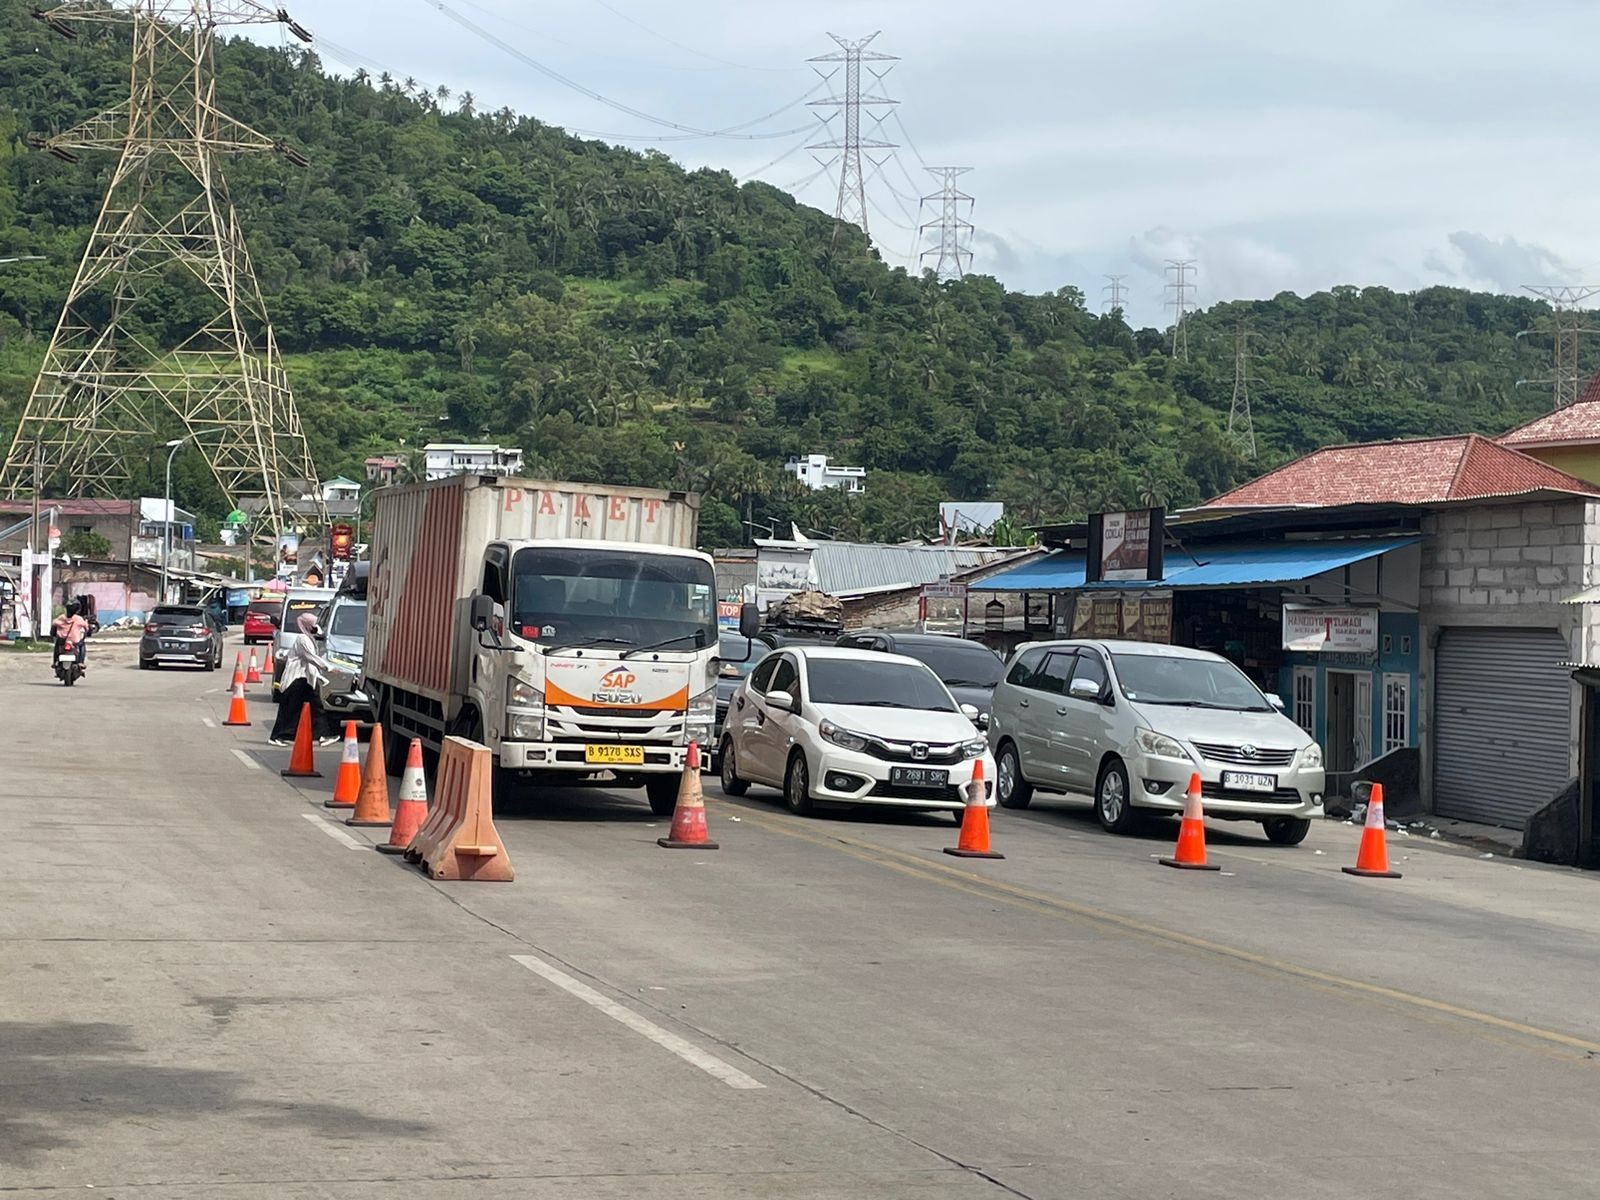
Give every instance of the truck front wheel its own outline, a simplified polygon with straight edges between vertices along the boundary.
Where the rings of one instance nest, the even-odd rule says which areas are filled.
[[[644,782],[650,807],[653,814],[657,816],[671,816],[675,810],[680,778],[676,775],[649,775]]]

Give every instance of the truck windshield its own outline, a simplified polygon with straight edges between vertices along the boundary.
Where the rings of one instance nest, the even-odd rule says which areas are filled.
[[[696,558],[623,552],[617,550],[527,547],[516,552],[513,561],[512,625],[521,636],[552,648],[592,644],[603,647],[640,647],[657,645],[666,652],[690,651],[717,644],[714,579],[710,565]]]

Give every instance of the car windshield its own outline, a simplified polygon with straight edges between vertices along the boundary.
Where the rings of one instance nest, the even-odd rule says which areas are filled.
[[[248,611],[252,614],[270,618],[276,616],[281,610],[281,601],[271,600],[259,600],[251,602]]]
[[[1113,653],[1112,659],[1122,691],[1129,700],[1141,703],[1258,712],[1272,710],[1261,691],[1232,664],[1222,660],[1133,653]]]
[[[948,644],[919,642],[896,646],[897,652],[925,663],[948,686],[993,689],[1003,676],[1004,664],[992,652],[974,643],[951,639]]]
[[[748,641],[741,636],[724,635],[720,638],[718,651],[722,673],[734,672],[740,677],[748,675],[770,649],[764,642]]]
[[[328,636],[354,638],[364,637],[366,625],[367,607],[364,603],[341,602],[333,611],[327,632]]]
[[[151,623],[162,625],[193,625],[203,623],[204,619],[203,609],[156,608],[151,615]]]
[[[718,643],[714,581],[711,565],[702,559],[678,555],[650,555],[607,549],[534,547],[518,550],[513,560],[512,625],[520,636],[550,648],[589,646],[632,648],[658,647],[667,652],[691,651]]]
[[[807,665],[809,698],[812,703],[873,707],[901,708],[941,712],[957,712],[946,689],[928,668],[901,663],[844,658],[810,658]]]

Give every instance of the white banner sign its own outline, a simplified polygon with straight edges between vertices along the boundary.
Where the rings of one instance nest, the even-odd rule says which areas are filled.
[[[1378,646],[1378,610],[1369,608],[1339,607],[1321,607],[1285,605],[1283,609],[1283,649],[1304,652],[1343,652],[1376,653]]]

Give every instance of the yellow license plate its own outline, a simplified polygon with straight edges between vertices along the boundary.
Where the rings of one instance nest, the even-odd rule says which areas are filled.
[[[587,744],[585,748],[585,762],[591,764],[622,765],[643,765],[645,761],[644,748],[640,746]]]

